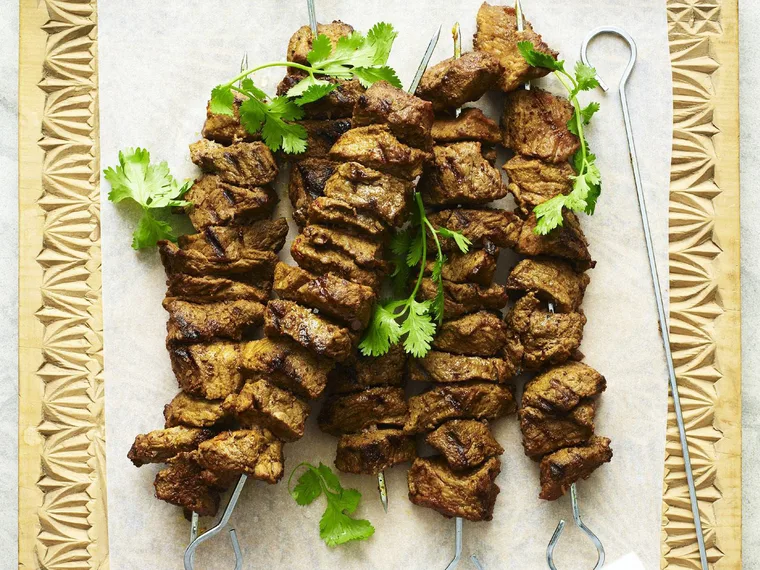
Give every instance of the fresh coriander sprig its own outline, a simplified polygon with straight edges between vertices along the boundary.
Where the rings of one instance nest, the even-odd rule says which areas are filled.
[[[164,217],[170,213],[170,208],[190,206],[191,202],[181,199],[192,185],[192,181],[187,181],[181,184],[170,174],[167,163],[150,164],[150,154],[147,150],[139,148],[128,148],[119,152],[119,164],[104,171],[105,179],[112,185],[107,199],[115,203],[128,199],[132,200],[142,207],[142,215],[133,234],[132,248],[139,249],[155,247],[158,241],[163,240],[177,241],[170,223],[157,218],[156,215]]]
[[[329,37],[320,33],[312,43],[312,48],[307,56],[309,66],[293,62],[271,62],[243,71],[227,83],[216,86],[211,92],[210,109],[215,114],[234,115],[235,93],[244,96],[239,111],[241,124],[251,134],[261,133],[263,141],[271,150],[276,151],[282,148],[285,152],[297,154],[305,151],[307,134],[303,127],[292,122],[304,117],[302,106],[319,100],[337,88],[336,84],[317,76],[324,76],[340,79],[357,78],[365,88],[377,81],[385,80],[397,87],[402,86],[395,71],[386,65],[393,43],[397,34],[390,23],[377,23],[365,36],[357,31],[340,38],[334,48]],[[289,67],[305,72],[306,76],[283,95],[270,99],[266,93],[255,85],[250,76],[259,71],[274,67]]]
[[[423,357],[430,349],[437,326],[443,321],[445,300],[444,296],[442,271],[447,259],[442,250],[439,237],[454,239],[457,246],[462,253],[467,253],[471,244],[470,240],[460,233],[441,227],[435,228],[427,217],[421,195],[415,192],[415,202],[418,212],[411,231],[405,230],[395,235],[391,243],[391,249],[395,258],[395,270],[392,275],[397,293],[404,290],[408,282],[409,270],[419,265],[419,270],[412,293],[406,299],[392,300],[377,304],[371,321],[359,346],[365,356],[379,356],[387,353],[391,345],[398,343],[402,338],[405,351],[416,357]],[[436,296],[432,299],[418,301],[417,296],[425,274],[428,250],[428,233],[433,239],[436,249],[436,257],[431,270],[431,279],[436,285]]]
[[[601,174],[595,163],[597,157],[590,152],[588,143],[585,137],[584,128],[599,109],[599,103],[593,102],[583,108],[577,97],[580,92],[594,89],[599,85],[595,69],[580,62],[576,63],[574,76],[565,70],[564,61],[559,61],[551,55],[536,50],[530,41],[518,42],[518,49],[526,61],[533,67],[540,67],[552,70],[562,85],[567,89],[574,112],[567,125],[569,130],[579,138],[581,146],[572,159],[576,174],[573,178],[573,189],[569,194],[556,196],[534,208],[537,221],[535,233],[545,235],[555,228],[563,225],[563,208],[592,215],[595,210],[597,200],[601,192]]]
[[[320,536],[328,546],[333,547],[350,541],[367,539],[373,535],[375,530],[371,523],[364,519],[355,519],[349,516],[355,512],[361,498],[361,493],[355,489],[343,489],[338,478],[331,469],[320,462],[318,468],[309,463],[302,463],[295,467],[288,480],[288,490],[297,503],[302,506],[309,505],[321,495],[325,496],[327,503],[319,524]],[[297,480],[296,484],[291,490],[291,482],[295,474],[300,469],[306,469]]]

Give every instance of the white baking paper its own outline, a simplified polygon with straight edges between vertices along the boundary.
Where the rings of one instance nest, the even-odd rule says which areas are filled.
[[[603,103],[588,135],[604,177],[604,189],[595,216],[581,220],[597,263],[583,306],[588,318],[582,349],[588,363],[606,375],[609,388],[601,398],[596,432],[611,437],[615,459],[578,486],[584,520],[603,539],[610,561],[634,551],[648,569],[659,568],[661,503],[666,414],[667,377],[618,96],[614,90],[582,96]],[[188,145],[199,138],[210,88],[234,76],[246,51],[250,64],[283,59],[289,36],[308,20],[305,0],[261,0],[241,2],[214,0],[108,0],[99,4],[100,118],[103,167],[116,163],[119,148],[138,145],[151,149],[154,160],[167,160],[176,176],[193,178],[198,172],[188,157]],[[182,569],[182,553],[188,541],[189,525],[179,509],[154,499],[152,482],[158,466],[133,467],[125,456],[135,435],[163,426],[162,408],[178,391],[164,346],[166,314],[161,307],[165,277],[156,252],[135,253],[129,245],[138,212],[106,202],[108,186],[104,181],[102,214],[109,531],[111,569]],[[358,514],[371,520],[377,532],[370,540],[329,550],[317,536],[322,503],[300,509],[289,496],[284,482],[276,486],[250,481],[233,518],[244,550],[245,568],[329,569],[444,568],[453,555],[454,522],[408,502],[405,467],[388,471],[390,510],[383,514],[373,478],[341,475],[344,484],[360,489],[364,496]],[[638,42],[639,59],[630,82],[629,96],[663,287],[667,286],[667,209],[671,135],[671,86],[664,3],[660,0],[564,0],[524,0],[524,11],[539,33],[573,65],[586,32],[599,25],[624,26]],[[495,422],[495,433],[505,449],[493,522],[464,524],[464,569],[470,565],[468,555],[475,552],[486,568],[545,569],[545,548],[559,518],[571,519],[569,497],[550,504],[538,499],[538,466],[523,455],[515,416]],[[456,20],[462,24],[465,49],[470,48],[479,0],[450,1],[388,0],[381,2],[316,0],[319,21],[342,19],[365,31],[377,21],[391,21],[400,32],[390,62],[408,85],[433,31],[444,25],[433,63],[450,56],[453,48],[448,31]],[[318,431],[313,414],[305,438],[286,447],[287,472],[301,461],[332,463],[336,439]],[[596,555],[591,545],[570,523],[556,553],[561,569],[591,569]],[[613,87],[627,60],[627,47],[609,37],[598,41],[591,50],[593,62]],[[197,569],[233,568],[228,538],[221,536],[199,552]],[[284,70],[257,74],[257,83],[272,93]],[[499,114],[500,97],[491,97],[482,105],[496,119]],[[500,262],[502,280],[514,259],[505,251]],[[290,213],[284,185],[280,185],[281,213]],[[540,83],[557,88],[549,77]]]

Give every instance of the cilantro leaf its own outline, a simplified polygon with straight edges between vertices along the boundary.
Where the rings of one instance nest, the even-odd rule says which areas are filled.
[[[387,62],[389,56],[394,42],[398,34],[390,23],[380,22],[372,27],[367,35],[367,43],[374,49],[374,54],[373,65],[380,66],[384,66]]]
[[[536,50],[532,42],[528,41],[518,42],[518,50],[529,65],[533,67],[540,67],[552,70],[553,71],[564,71],[564,61],[555,59],[552,55],[541,52]]]
[[[443,321],[445,305],[445,300],[442,279],[442,273],[443,267],[447,261],[447,256],[439,256],[434,263],[431,274],[431,279],[436,283],[437,291],[435,296],[430,306],[430,312],[438,324],[440,325]]]
[[[176,241],[177,239],[173,232],[171,225],[167,222],[156,219],[153,215],[150,210],[144,210],[133,235],[132,245],[133,249],[138,250],[146,248],[155,247],[158,241],[165,240]]]
[[[469,250],[469,248],[472,244],[471,240],[462,234],[461,232],[449,230],[449,229],[444,227],[438,227],[437,231],[440,235],[446,238],[454,239],[457,246],[462,253],[467,253]]]
[[[377,304],[374,311],[372,319],[359,346],[362,353],[366,356],[380,356],[387,353],[391,345],[397,343],[401,337],[402,331],[401,327],[396,320],[397,316],[394,311],[399,307],[398,302],[386,304]]]
[[[375,530],[371,523],[364,519],[354,519],[346,514],[346,506],[350,499],[340,496],[337,501],[329,502],[319,524],[320,536],[329,547],[334,547],[351,541],[367,539],[373,535]]]
[[[395,233],[392,237],[390,243],[390,247],[393,257],[394,270],[391,275],[393,281],[394,293],[400,296],[403,292],[407,285],[409,277],[409,268],[406,261],[407,251],[411,243],[411,238],[409,232],[405,230]]]
[[[295,103],[300,106],[317,101],[337,88],[337,85],[321,80],[314,80],[315,82],[307,87],[301,96],[296,99]],[[292,96],[289,91],[287,96]],[[294,88],[299,86],[297,84]]]
[[[220,85],[212,88],[211,97],[209,103],[209,108],[212,113],[232,116],[234,113],[234,95],[230,86]]]
[[[299,478],[297,483],[291,491],[290,489],[290,494],[299,505],[304,506],[310,504],[323,493],[319,473],[312,469],[307,469]]]
[[[436,328],[429,313],[432,304],[430,300],[420,302],[413,298],[410,298],[408,315],[401,326],[401,333],[406,335],[404,342],[404,347],[406,351],[416,357],[423,357],[430,350]]]
[[[423,251],[425,244],[425,235],[422,231],[418,231],[410,244],[406,258],[407,266],[411,268],[417,266],[423,258]]]
[[[377,67],[355,67],[351,70],[353,74],[366,89],[376,82],[383,80],[398,88],[402,87],[401,82],[396,73],[393,69],[387,66],[381,66]]]
[[[580,61],[577,61],[575,68],[575,80],[577,84],[576,91],[585,91],[593,89],[600,85],[596,76],[597,74],[595,68],[587,65]]]
[[[565,202],[565,196],[558,195],[545,202],[538,205],[534,210],[537,220],[535,232],[540,235],[547,235],[552,229],[563,226],[563,210]]]
[[[320,34],[313,40],[311,49],[307,56],[307,60],[312,66],[316,66],[319,62],[327,59],[330,55],[332,51],[332,43],[329,37],[324,34]]]

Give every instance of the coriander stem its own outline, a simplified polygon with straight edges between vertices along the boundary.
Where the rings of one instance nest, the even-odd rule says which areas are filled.
[[[577,174],[581,175],[586,170],[587,162],[587,150],[583,127],[583,123],[580,105],[577,99],[577,95],[573,95],[575,88],[575,81],[570,75],[565,72],[554,71],[555,75],[570,94],[570,101],[575,111],[575,117],[578,134],[581,144],[581,149],[583,161],[581,171]],[[573,84],[569,85],[563,76],[563,73]]]
[[[424,276],[425,265],[427,260],[427,245],[425,223],[426,225],[427,219],[423,202],[419,192],[415,192],[414,197],[418,207],[420,218],[420,230],[422,233],[422,254],[420,262],[420,269],[417,281],[413,291],[409,298],[408,303],[410,305],[412,300],[415,300],[418,291],[421,285],[422,280]]]
[[[264,69],[274,67],[292,67],[306,72],[313,77],[314,73],[314,69],[308,66],[306,66],[293,62],[271,62],[273,63],[264,64],[250,69],[240,73],[225,85],[226,87],[230,87],[235,83],[251,74]]]

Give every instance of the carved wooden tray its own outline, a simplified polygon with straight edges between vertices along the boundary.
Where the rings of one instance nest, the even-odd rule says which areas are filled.
[[[19,363],[19,567],[52,570],[101,570],[108,567],[102,361],[97,60],[97,16],[95,0],[20,0],[20,116],[19,120],[20,216]],[[667,0],[674,95],[674,131],[670,207],[670,328],[710,563],[716,569],[741,568],[741,446],[738,107],[738,0]],[[671,414],[664,483],[662,531],[662,567],[700,568],[677,431]]]

